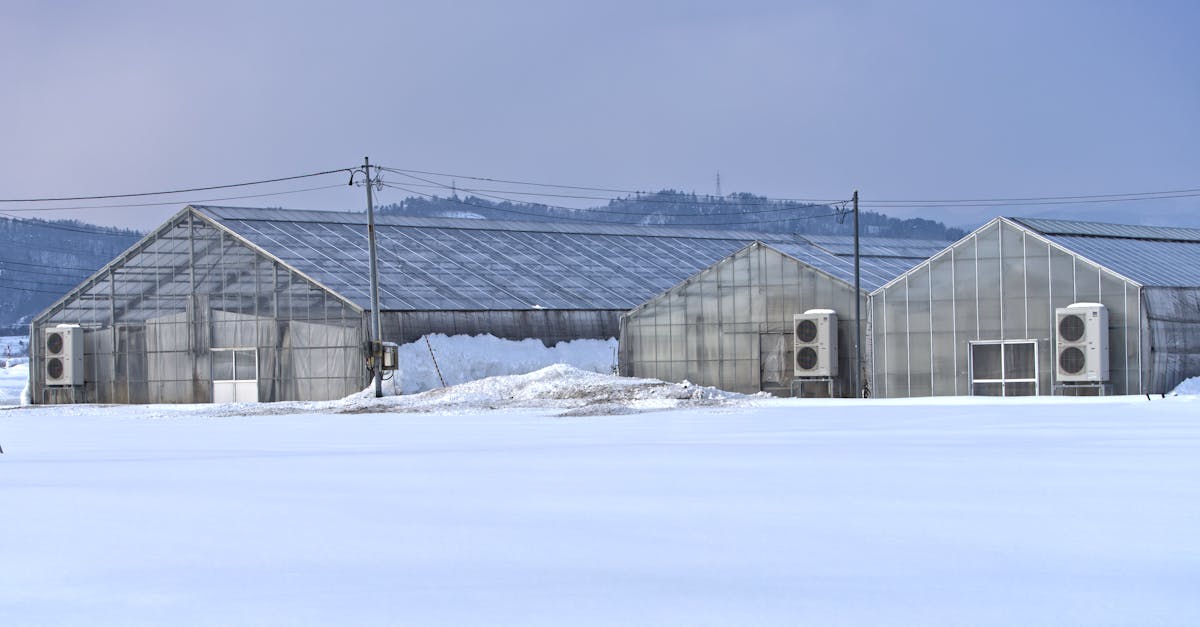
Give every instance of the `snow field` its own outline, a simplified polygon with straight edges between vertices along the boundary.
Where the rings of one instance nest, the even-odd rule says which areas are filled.
[[[171,625],[465,625],[800,625],[1193,625],[1200,622],[1200,534],[1200,404],[1195,397],[995,401],[800,401],[736,397],[720,405],[625,415],[555,417],[563,408],[552,399],[542,408],[482,409],[522,389],[564,398],[601,381],[560,367],[442,392],[439,398],[459,396],[455,412],[397,413],[316,413],[219,417],[196,406],[170,414],[160,407],[34,407],[0,411],[0,493],[5,495],[0,527],[0,604],[8,624]]]

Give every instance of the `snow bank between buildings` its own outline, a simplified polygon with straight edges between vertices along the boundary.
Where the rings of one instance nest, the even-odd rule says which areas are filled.
[[[734,404],[757,397],[727,392],[711,387],[696,386],[689,383],[671,383],[658,380],[630,378],[587,371],[567,364],[555,364],[530,373],[490,377],[411,395],[375,399],[371,389],[334,403],[327,409],[339,413],[410,412],[464,412],[516,408],[539,408],[564,410],[563,416],[617,414],[666,409]]]
[[[1200,376],[1196,377],[1192,377],[1181,382],[1171,393],[1173,395],[1200,395]]]
[[[490,335],[473,336],[433,334],[422,338],[413,343],[402,345],[399,350],[401,369],[389,386],[389,391],[396,393],[395,382],[399,382],[399,393],[412,394],[444,387],[441,378],[445,378],[445,385],[450,386],[495,376],[529,373],[556,364],[566,364],[585,371],[600,373],[614,372],[617,340],[577,340],[559,343],[553,347],[546,347],[540,340],[532,339],[517,341],[501,339]]]

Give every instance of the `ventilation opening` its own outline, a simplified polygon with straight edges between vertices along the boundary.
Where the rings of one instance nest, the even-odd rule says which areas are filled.
[[[1060,353],[1059,358],[1059,364],[1060,368],[1064,373],[1071,374],[1077,374],[1083,371],[1085,364],[1085,356],[1082,350],[1074,346],[1063,349]]]
[[[49,378],[54,379],[61,379],[64,373],[64,365],[62,359],[55,357],[49,359],[46,364],[46,371]]]
[[[1085,332],[1085,325],[1083,319],[1076,315],[1069,315],[1062,318],[1059,324],[1059,334],[1062,339],[1068,342],[1075,342],[1081,339]]]
[[[809,343],[815,340],[817,335],[817,326],[815,322],[811,320],[802,320],[796,327],[796,336],[798,341],[805,343]]]
[[[51,333],[46,336],[46,345],[48,353],[53,354],[58,354],[62,352],[64,345],[64,339],[62,333]]]
[[[812,370],[817,366],[818,358],[817,352],[811,347],[801,347],[796,356],[797,363],[802,370]]]

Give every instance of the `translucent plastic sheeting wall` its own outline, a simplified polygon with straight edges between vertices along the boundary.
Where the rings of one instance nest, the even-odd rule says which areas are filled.
[[[1055,309],[1079,302],[1100,302],[1108,308],[1110,375],[1114,393],[1142,393],[1140,287],[1007,222],[996,221],[872,295],[873,350],[871,364],[876,395],[891,397],[942,395],[1049,394],[1053,391]],[[972,383],[972,367],[978,380],[983,376],[993,381],[1007,370],[1014,381],[1006,385]],[[1001,368],[999,360],[1003,354],[1020,367]],[[1005,341],[1005,349],[991,349],[978,344]],[[972,364],[971,353],[984,360],[994,355],[995,360]],[[1036,376],[1029,372],[1026,363],[1036,363]],[[1033,350],[1025,340],[1036,344],[1036,361],[1032,361]]]
[[[214,378],[213,354],[235,349],[244,357],[235,378],[255,378],[260,401],[333,399],[362,389],[368,381],[363,358],[364,322],[362,312],[187,211],[181,214],[34,322],[33,402],[211,402],[214,382],[224,376],[223,354],[218,356]],[[85,385],[73,387],[45,387],[41,371],[43,329],[59,324],[78,324],[85,330]],[[249,354],[254,353],[253,373],[248,372]]]
[[[793,376],[792,315],[814,308],[832,308],[839,314],[839,377],[835,385],[835,395],[850,396],[854,299],[853,287],[769,248],[755,243],[634,310],[623,319],[620,346],[620,367],[622,374],[715,386],[725,390],[748,393],[767,391],[779,395],[789,395]],[[868,313],[864,297],[863,316]]]

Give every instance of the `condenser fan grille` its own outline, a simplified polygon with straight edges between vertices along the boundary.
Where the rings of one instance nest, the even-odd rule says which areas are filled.
[[[1069,342],[1075,342],[1082,338],[1085,332],[1085,325],[1083,319],[1076,315],[1067,315],[1062,318],[1059,323],[1059,334],[1062,339]]]
[[[1085,366],[1085,356],[1082,350],[1077,347],[1067,347],[1059,354],[1059,365],[1062,371],[1068,374],[1076,374],[1081,372]]]
[[[796,325],[796,336],[798,341],[806,343],[809,343],[816,339],[817,333],[817,326],[815,322],[811,320],[803,320]]]
[[[61,333],[49,333],[46,338],[46,345],[47,349],[50,354],[57,354],[62,352],[64,344],[64,340]]]
[[[64,372],[64,365],[62,359],[56,357],[48,360],[46,367],[46,371],[49,378],[54,379],[58,379],[62,377]]]
[[[797,353],[797,365],[803,370],[812,370],[817,366],[818,358],[817,352],[811,347],[802,347]]]

